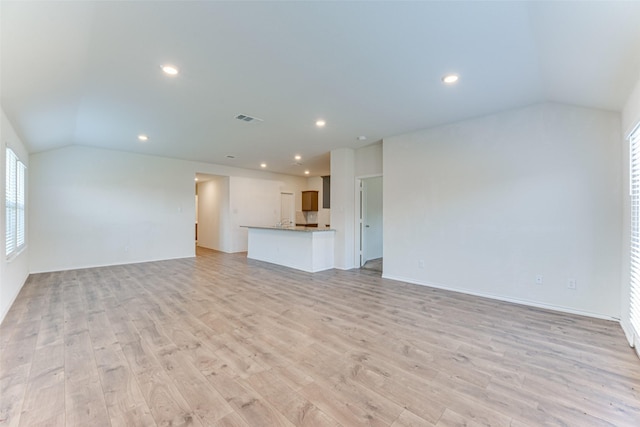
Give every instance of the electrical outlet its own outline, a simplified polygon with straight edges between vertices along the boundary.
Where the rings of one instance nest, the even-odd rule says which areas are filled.
[[[568,286],[567,284],[568,289],[570,289],[575,290],[577,285],[576,283],[576,279],[569,279],[568,282]]]
[[[543,284],[543,276],[541,275],[536,275],[535,282],[540,285]]]
[[[422,269],[424,269],[425,264],[424,261],[425,260],[419,260],[418,263],[418,267]]]

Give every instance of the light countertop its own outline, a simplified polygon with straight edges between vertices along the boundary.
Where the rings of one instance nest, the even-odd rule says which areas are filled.
[[[283,231],[304,232],[320,232],[335,231],[335,229],[328,228],[324,227],[316,227],[294,226],[285,226],[281,227],[273,226],[241,226],[243,227],[251,229],[279,230]]]

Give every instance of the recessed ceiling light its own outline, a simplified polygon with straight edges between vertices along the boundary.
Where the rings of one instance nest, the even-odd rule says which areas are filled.
[[[366,140],[367,138],[368,137],[361,135],[363,136],[359,136],[358,135],[357,140],[362,141]]]
[[[305,170],[304,174],[307,175],[311,172],[309,170]]]
[[[442,77],[442,81],[447,84],[452,84],[457,82],[459,78],[459,76],[454,74],[449,74]]]
[[[294,159],[297,160],[301,160],[301,156],[299,155],[295,155]]]
[[[148,141],[149,137],[146,135],[142,134],[138,136],[138,139],[141,141]]]
[[[266,168],[267,166],[267,164],[265,163],[261,163],[260,166],[262,168]]]
[[[324,120],[321,119],[316,121],[316,126],[319,127],[324,127],[326,124],[325,120]]]
[[[162,65],[161,67],[164,73],[168,74],[173,76],[178,74],[179,71],[175,66],[171,65]]]

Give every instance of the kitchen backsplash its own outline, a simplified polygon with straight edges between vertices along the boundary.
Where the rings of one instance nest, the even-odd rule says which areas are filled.
[[[318,223],[317,219],[318,215],[318,212],[314,211],[309,211],[307,212],[303,212],[303,213],[305,217],[307,225],[308,224],[316,224]]]
[[[298,211],[296,212],[295,219],[296,224],[317,224],[321,227],[324,227],[328,225],[330,220],[330,209],[323,209],[319,212],[311,211],[306,212]]]

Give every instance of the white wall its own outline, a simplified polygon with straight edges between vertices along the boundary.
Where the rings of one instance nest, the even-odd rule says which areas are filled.
[[[193,229],[195,216],[194,179],[196,172],[231,177],[239,176],[269,181],[277,180],[281,187],[301,189],[306,180],[301,178],[216,165],[77,146],[33,154],[29,187],[31,193],[30,234],[38,237],[31,240],[30,263],[32,272],[51,271],[194,256],[195,250]],[[238,239],[232,235],[231,251],[238,250]],[[231,208],[235,207],[231,193]]]
[[[363,177],[381,175],[383,170],[383,154],[382,141],[368,146],[355,150],[355,177]]]
[[[354,150],[346,148],[331,150],[331,207],[330,220],[331,228],[335,229],[335,246],[334,251],[335,267],[339,269],[350,269],[355,267],[354,256],[354,238],[355,192],[355,175]]]
[[[198,246],[225,252],[231,252],[230,206],[229,185],[229,177],[224,177],[216,176],[214,177],[209,177],[207,181],[198,183]]]
[[[282,181],[269,180],[241,177],[230,177],[230,186],[231,228],[231,252],[243,252],[248,250],[248,230],[242,226],[252,225],[259,226],[273,226],[280,221],[281,199],[281,192],[292,192],[296,195],[300,193],[300,185],[304,185],[306,178],[300,178],[295,187]]]
[[[639,78],[626,103],[622,113],[622,135],[624,139],[621,144],[622,145],[623,157],[621,167],[623,171],[623,211],[621,253],[621,312],[620,318],[622,327],[630,344],[636,347],[636,352],[640,352],[638,344],[640,343],[640,337],[634,337],[630,321],[630,238],[631,222],[630,215],[631,209],[629,193],[629,143],[628,138],[630,133],[640,122],[640,78]]]
[[[623,136],[626,138],[638,123],[640,120],[640,77],[636,83],[636,84],[626,102],[622,112],[622,126]]]
[[[1,323],[25,282],[29,273],[30,234],[28,231],[29,219],[25,218],[27,222],[26,246],[19,254],[8,261],[4,255],[4,250],[1,251],[0,264],[0,323]],[[27,167],[26,174],[29,183],[31,170],[28,151],[17,135],[2,109],[0,109],[0,162],[2,166],[0,180],[0,188],[4,189],[6,184],[6,147],[10,147]],[[6,241],[6,212],[5,199],[3,196],[0,200],[0,226],[2,243]],[[27,189],[26,210],[31,210],[29,189]]]
[[[620,316],[620,270],[622,194],[620,114],[554,104],[543,104],[386,139],[384,143],[384,277],[597,316],[616,318]],[[569,278],[577,279],[577,290],[567,289]],[[534,282],[538,273],[545,278],[541,286]]]
[[[69,147],[32,155],[30,227],[31,235],[37,237],[32,240],[31,272],[60,270],[194,256],[193,226],[195,217],[194,194],[194,173],[187,163],[156,157],[82,147]]]

